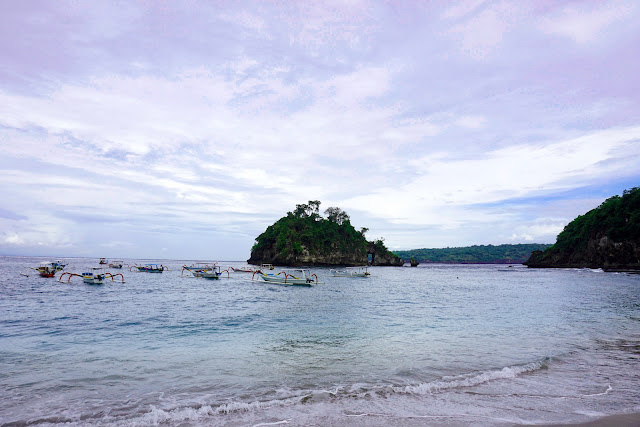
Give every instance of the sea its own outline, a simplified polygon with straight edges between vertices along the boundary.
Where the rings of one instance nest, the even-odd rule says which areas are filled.
[[[585,269],[529,269],[520,265],[452,265],[422,264],[418,267],[370,267],[370,278],[331,277],[330,268],[312,268],[320,283],[307,287],[267,284],[248,273],[232,272],[218,280],[197,279],[181,267],[200,260],[125,260],[123,283],[106,281],[103,285],[86,285],[78,276],[61,283],[55,278],[42,278],[29,268],[54,258],[30,257],[0,257],[0,424],[7,426],[274,426],[504,426],[586,422],[611,414],[640,413],[640,275]],[[95,258],[68,258],[66,271],[79,273],[98,263]],[[160,274],[131,271],[129,265],[159,262],[169,269]],[[218,262],[222,269],[245,267],[244,262]]]

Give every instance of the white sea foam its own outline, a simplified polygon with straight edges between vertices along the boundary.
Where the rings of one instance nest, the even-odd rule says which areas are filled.
[[[544,362],[534,362],[523,365],[506,367],[500,370],[490,371],[486,371],[476,374],[462,375],[441,380],[424,383],[417,385],[412,385],[401,387],[393,387],[393,390],[398,393],[404,393],[422,395],[455,388],[466,387],[471,387],[494,380],[514,378],[522,373],[531,372],[541,369],[545,366]]]
[[[591,394],[585,395],[583,396],[586,397],[601,396],[606,395],[611,391],[613,390],[612,386],[609,384],[604,392],[600,393]]]
[[[267,426],[284,424],[288,424],[289,422],[289,420],[284,420],[280,421],[267,423],[261,423],[253,425],[253,427],[258,427]]]

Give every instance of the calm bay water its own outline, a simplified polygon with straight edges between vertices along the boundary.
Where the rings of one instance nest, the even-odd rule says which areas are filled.
[[[417,268],[371,268],[373,278],[331,278],[328,269],[312,269],[323,283],[310,288],[280,286],[250,281],[251,274],[236,273],[217,281],[181,276],[181,266],[192,261],[162,260],[171,270],[156,274],[123,271],[125,284],[85,285],[77,277],[68,285],[33,275],[21,276],[27,266],[36,266],[43,258],[0,257],[0,424],[145,425],[501,425],[579,422],[610,414],[640,411],[640,275],[602,273],[596,270],[535,270],[522,267],[422,265]],[[98,260],[70,258],[67,270],[78,273]],[[222,269],[244,263],[222,262]]]

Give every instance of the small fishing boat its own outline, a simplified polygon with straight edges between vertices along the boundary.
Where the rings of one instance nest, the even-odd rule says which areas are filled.
[[[107,258],[100,258],[99,263],[101,265],[107,264],[109,262],[105,259]]]
[[[67,264],[63,263],[63,261],[61,260],[56,260],[56,261],[51,263],[52,265],[56,270],[57,271],[63,271]]]
[[[132,271],[134,267],[135,268],[140,272],[161,273],[166,269],[168,270],[168,268],[160,264],[155,264],[151,263],[153,264],[146,264],[142,266],[135,265],[130,267],[130,271]]]
[[[343,270],[337,270],[331,269],[330,272],[333,277],[367,277],[371,275],[368,271],[368,266],[359,266],[357,267],[347,267]]]
[[[260,269],[261,271],[270,270],[274,270],[274,266],[271,264],[261,264]]]
[[[56,272],[59,271],[55,263],[51,262],[41,262],[38,268],[32,268],[32,269],[37,271],[41,277],[45,277],[49,278],[54,277]]]
[[[92,267],[90,271],[84,272],[82,274],[78,274],[67,272],[63,273],[58,280],[59,282],[63,282],[63,278],[68,274],[67,283],[75,276],[82,278],[84,283],[89,284],[103,284],[105,280],[110,278],[113,283],[115,277],[120,276],[121,280],[121,283],[124,283],[124,276],[120,273],[114,274],[110,273],[106,273],[102,267]]]
[[[122,260],[114,260],[109,263],[109,267],[112,268],[119,269],[123,268],[123,266],[124,264]]]
[[[205,278],[208,279],[215,279],[213,280],[219,279],[222,274],[221,269],[219,266],[214,266],[210,268],[201,272],[199,277]]]
[[[230,267],[231,271],[232,270],[235,272],[250,273],[254,273],[256,270],[250,267],[247,266],[245,267],[238,268]]]
[[[257,273],[265,282],[286,285],[309,286],[318,282],[317,274],[311,274],[309,269],[291,269],[289,270],[284,270],[276,274],[270,273],[265,273],[261,271],[255,271],[252,281]]]
[[[200,262],[192,264],[191,266],[184,265],[182,268],[181,277],[186,270],[192,273],[194,277],[203,277],[203,273],[211,270],[217,267],[217,262]]]

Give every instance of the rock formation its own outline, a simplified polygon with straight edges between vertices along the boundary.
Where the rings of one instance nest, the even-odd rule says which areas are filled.
[[[558,236],[556,244],[544,251],[534,251],[529,259],[524,264],[530,267],[543,268],[563,267],[568,268],[600,268],[616,270],[640,270],[640,188],[634,188],[629,190],[625,190],[622,197],[618,196],[611,197],[598,207],[577,218],[567,225]]]
[[[385,247],[382,238],[369,243],[364,236],[366,228],[359,231],[354,229],[346,212],[334,207],[326,209],[327,219],[319,215],[319,201],[311,201],[307,204],[297,205],[295,210],[268,227],[265,231],[256,238],[248,263],[256,265],[267,263],[275,265],[298,266],[340,265],[351,266],[363,265],[386,266],[402,266],[403,261]]]

